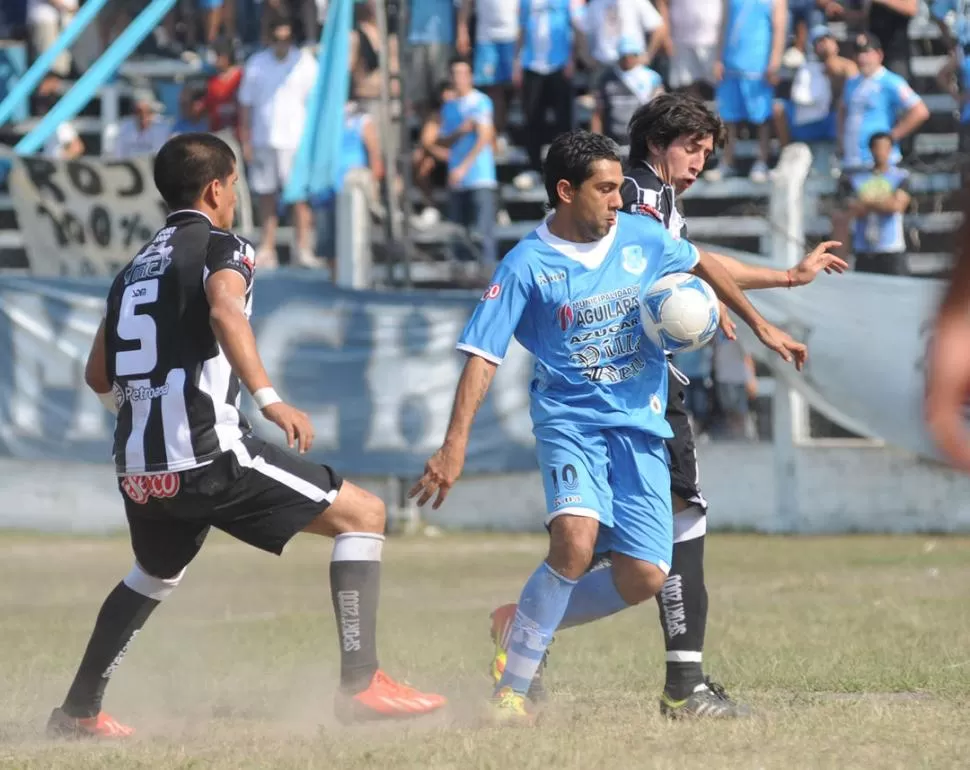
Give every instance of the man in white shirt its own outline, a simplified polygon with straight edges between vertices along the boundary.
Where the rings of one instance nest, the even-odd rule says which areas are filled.
[[[618,46],[622,38],[631,45],[638,43],[644,52],[642,64],[649,66],[658,52],[665,43],[667,36],[663,18],[649,0],[590,0],[586,7],[582,26],[589,42],[591,56],[604,69],[613,66],[619,60]]]
[[[109,154],[112,158],[121,159],[145,155],[154,155],[168,139],[171,135],[171,124],[159,114],[162,108],[151,90],[145,89],[134,93],[134,114],[120,121],[114,145]]]
[[[657,0],[657,7],[665,22],[670,38],[670,54],[669,83],[672,89],[686,89],[698,97],[705,98],[713,95],[714,75],[713,70],[717,55],[719,33],[723,11],[723,0]]]
[[[270,29],[271,45],[251,57],[246,64],[239,92],[240,117],[239,126],[243,153],[249,168],[249,186],[257,196],[262,228],[262,237],[257,259],[264,267],[276,265],[276,233],[278,225],[278,195],[287,182],[307,119],[307,104],[317,77],[317,63],[310,54],[292,45],[292,28],[287,19],[277,18]],[[296,234],[296,262],[306,267],[319,266],[320,260],[315,256],[312,239],[312,214],[307,201],[293,203],[292,209]]]
[[[28,0],[26,16],[30,39],[32,57],[37,58],[51,47],[64,28],[68,25],[78,8],[78,0]],[[70,72],[71,56],[69,51],[64,51],[56,58],[49,71],[65,78]]]

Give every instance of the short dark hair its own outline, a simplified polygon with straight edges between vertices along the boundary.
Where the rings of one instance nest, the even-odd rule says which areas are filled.
[[[610,160],[620,162],[620,151],[615,142],[607,137],[580,129],[561,134],[555,138],[548,150],[543,166],[544,183],[550,206],[554,208],[560,201],[557,189],[558,181],[565,179],[574,187],[580,187],[592,174],[591,165],[598,160]]]
[[[629,162],[634,163],[646,160],[649,153],[648,145],[652,143],[664,149],[668,147],[680,136],[700,137],[712,136],[715,148],[723,147],[725,139],[725,127],[723,121],[698,98],[682,93],[660,94],[635,111],[628,126],[630,139]]]
[[[868,146],[871,151],[877,141],[884,139],[890,141],[892,144],[893,139],[890,133],[883,131],[878,131],[870,136],[868,142]]]
[[[456,65],[463,64],[472,67],[472,63],[470,59],[466,56],[459,55],[455,55],[450,58],[449,63],[449,68],[450,68]]]
[[[217,136],[206,133],[184,133],[169,139],[155,156],[153,173],[155,186],[171,211],[193,207],[209,184],[215,180],[226,182],[236,168],[236,158],[228,144]]]

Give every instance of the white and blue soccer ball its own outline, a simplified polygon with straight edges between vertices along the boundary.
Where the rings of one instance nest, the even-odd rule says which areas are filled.
[[[719,326],[720,303],[712,288],[698,276],[687,273],[674,273],[663,277],[648,288],[641,296],[641,320],[644,331],[648,338],[664,350],[674,353],[696,350],[712,340]]]

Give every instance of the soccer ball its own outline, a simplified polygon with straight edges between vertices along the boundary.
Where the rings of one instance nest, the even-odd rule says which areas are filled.
[[[709,342],[717,331],[719,323],[720,303],[711,287],[699,277],[686,273],[675,273],[663,277],[648,288],[641,296],[641,320],[644,331],[648,338],[664,350],[673,353],[696,350]]]

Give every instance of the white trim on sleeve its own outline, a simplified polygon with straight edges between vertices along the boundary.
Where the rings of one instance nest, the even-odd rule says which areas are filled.
[[[479,348],[460,342],[456,345],[456,349],[462,352],[479,357],[496,365],[500,365],[503,361],[503,357],[498,357]]]

